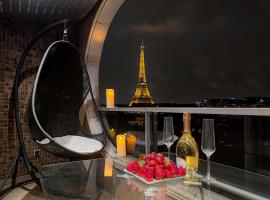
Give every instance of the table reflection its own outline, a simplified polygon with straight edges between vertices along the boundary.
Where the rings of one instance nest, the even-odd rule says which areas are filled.
[[[139,199],[146,200],[165,200],[166,194],[166,184],[165,182],[161,183],[148,185],[141,181],[136,179],[134,176],[123,173],[122,173],[116,169],[117,173],[116,178],[116,183],[114,199],[118,199],[141,200]]]

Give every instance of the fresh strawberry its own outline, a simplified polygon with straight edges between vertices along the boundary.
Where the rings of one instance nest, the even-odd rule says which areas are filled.
[[[134,169],[132,163],[131,163],[129,164],[128,164],[126,168],[128,171],[133,173]]]
[[[165,174],[166,178],[172,178],[173,175],[172,172],[167,169],[165,169]]]
[[[166,169],[167,169],[171,172],[173,176],[177,175],[178,171],[177,167],[174,162],[170,162],[166,167]]]
[[[163,169],[158,165],[155,166],[155,171],[161,169]]]
[[[149,166],[148,169],[152,171],[154,171],[155,170],[155,166]]]
[[[158,167],[157,167],[155,171],[155,177],[158,181],[159,180],[163,179],[165,174],[164,175],[164,170],[162,168]]]
[[[150,157],[151,160],[155,160],[157,157],[157,153],[156,152],[152,152],[149,157]]]
[[[161,164],[164,164],[165,158],[162,154],[159,154],[156,159],[157,162]]]
[[[146,170],[145,173],[144,178],[145,176],[145,180],[150,182],[153,181],[154,175],[153,171],[151,170]]]
[[[175,167],[172,167],[172,169],[171,167],[169,171],[173,174],[171,175],[176,176],[178,174],[178,170],[176,166],[176,169]]]
[[[175,163],[170,160],[166,158],[161,154],[157,154],[153,152],[147,157],[140,157],[139,161],[135,160],[128,164],[126,168],[128,171],[133,173],[138,174],[138,176],[142,177],[147,181],[153,181],[154,178],[158,180],[164,179],[165,178],[169,178],[167,179],[177,176],[184,176],[186,173],[183,167],[178,168]]]
[[[169,165],[174,168],[176,168],[177,167],[175,163],[173,162],[172,161]]]
[[[144,166],[147,170],[148,168],[149,170],[150,166],[149,164],[145,164]]]
[[[145,177],[146,169],[147,171],[146,166],[145,168],[144,166],[140,168],[137,173],[140,177]]]
[[[146,158],[145,162],[148,166],[149,165],[151,160],[148,156],[148,158]]]
[[[151,160],[150,162],[150,166],[156,166],[158,163],[157,164],[156,160]]]
[[[154,178],[155,172],[155,168],[151,167],[148,169],[149,173],[151,173]]]
[[[131,171],[131,172],[136,173],[137,173],[140,168],[139,164],[137,160],[135,160],[130,163],[131,167],[129,167]]]
[[[153,177],[151,176],[147,176],[146,174],[145,179],[146,181],[151,182],[153,181]]]
[[[178,175],[181,176],[185,176],[186,174],[185,170],[183,169],[185,168],[179,167],[178,170]]]
[[[169,162],[171,163],[167,164],[166,168],[168,169],[175,168],[177,167],[174,162]]]
[[[160,164],[159,167],[163,169],[165,168],[164,164]]]

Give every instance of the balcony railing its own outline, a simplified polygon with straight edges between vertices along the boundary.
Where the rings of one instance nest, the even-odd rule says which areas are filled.
[[[200,147],[202,118],[211,118],[215,119],[216,137],[217,152],[213,156],[214,161],[217,162],[251,171],[265,175],[270,176],[270,134],[269,136],[270,128],[270,108],[205,108],[183,107],[117,107],[115,108],[100,108],[100,111],[106,116],[108,116],[108,124],[110,128],[117,128],[117,126],[121,126],[121,132],[136,133],[140,138],[140,144],[138,144],[141,152],[143,151],[147,154],[151,151],[161,150],[166,150],[162,145],[162,137],[163,117],[167,115],[171,115],[174,117],[175,133],[178,137],[181,135],[182,125],[181,113],[186,112],[191,112],[193,117],[192,121],[193,135]],[[128,123],[131,121],[134,122],[137,116],[142,116],[139,122],[145,125],[140,127],[135,123]],[[114,123],[111,123],[110,119],[114,119]],[[138,130],[133,129],[136,126]]]
[[[216,108],[206,107],[208,108],[200,107],[122,107],[108,108],[102,107],[101,106],[100,111],[104,111],[125,112],[144,112],[157,113],[161,112],[166,113],[178,113],[189,112],[195,114],[205,114],[226,115],[237,115],[256,116],[270,116],[270,108],[228,108],[230,107],[222,108]]]

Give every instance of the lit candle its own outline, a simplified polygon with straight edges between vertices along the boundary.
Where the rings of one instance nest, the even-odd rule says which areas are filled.
[[[117,156],[126,156],[126,140],[125,135],[118,135],[116,136],[117,144]]]
[[[115,107],[114,104],[114,89],[106,89],[106,104],[107,108],[114,108]]]
[[[115,130],[113,128],[109,130],[109,133],[112,139],[115,139]]]
[[[111,158],[106,158],[105,160],[104,173],[104,177],[111,177],[113,173],[113,162]]]
[[[128,152],[135,152],[136,142],[136,136],[132,134],[129,134],[127,138],[127,148]]]

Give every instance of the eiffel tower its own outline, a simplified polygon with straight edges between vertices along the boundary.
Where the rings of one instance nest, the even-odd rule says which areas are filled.
[[[155,103],[152,96],[150,94],[149,90],[147,86],[146,77],[145,67],[144,54],[144,50],[143,39],[140,48],[140,61],[139,72],[139,76],[137,85],[134,96],[132,98],[129,104],[129,106],[151,106],[155,104]]]

